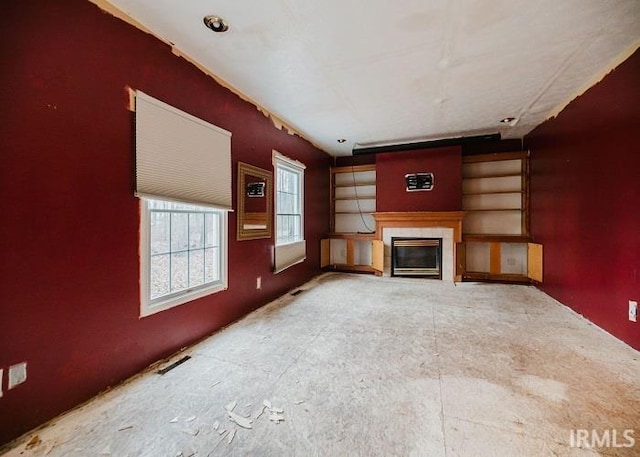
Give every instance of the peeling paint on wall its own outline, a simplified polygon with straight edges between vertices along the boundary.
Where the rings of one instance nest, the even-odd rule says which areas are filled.
[[[598,74],[587,82],[578,90],[570,96],[562,103],[552,110],[545,119],[545,121],[556,117],[574,100],[585,93],[586,91],[600,82],[610,73],[626,60],[634,54],[636,50],[640,48],[640,39],[630,47],[619,55],[612,61]]]
[[[153,36],[170,47],[173,54],[185,60],[193,65],[205,74],[215,80],[217,83],[226,88],[243,100],[255,106],[263,114],[268,118],[277,129],[284,131],[291,135],[296,135],[304,139],[317,148],[323,150],[320,146],[315,143],[308,137],[272,113],[267,109],[223,79],[214,74],[195,60],[175,46],[176,45],[153,32],[130,16],[125,12],[116,7],[105,0],[88,0],[104,11],[144,32]]]

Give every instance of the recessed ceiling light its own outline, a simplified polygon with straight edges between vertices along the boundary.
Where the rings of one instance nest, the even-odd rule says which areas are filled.
[[[346,142],[347,140],[343,138],[341,138],[337,140],[338,143],[342,143],[341,144]]]
[[[500,123],[507,124],[511,126],[514,126],[518,121],[518,119],[514,117],[507,117],[500,120]]]
[[[229,29],[228,23],[223,19],[217,16],[213,15],[208,15],[203,18],[203,21],[206,27],[207,27],[213,31],[218,33],[225,32]]]

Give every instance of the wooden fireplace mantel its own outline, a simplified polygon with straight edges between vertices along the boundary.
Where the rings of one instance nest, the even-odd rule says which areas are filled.
[[[466,212],[460,211],[434,212],[374,212],[373,216],[376,222],[376,228],[375,239],[382,240],[383,232],[385,228],[395,227],[406,228],[449,228],[453,229],[453,239],[454,243],[458,243],[462,241],[462,221]]]

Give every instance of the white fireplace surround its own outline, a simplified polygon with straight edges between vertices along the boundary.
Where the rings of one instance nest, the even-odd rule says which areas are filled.
[[[453,247],[454,241],[454,231],[452,228],[436,227],[431,228],[417,227],[409,228],[394,227],[390,228],[384,228],[382,234],[382,238],[384,245],[384,265],[383,276],[390,276],[391,264],[391,237],[435,238],[442,238],[442,264],[441,268],[443,280],[454,281],[454,251]]]

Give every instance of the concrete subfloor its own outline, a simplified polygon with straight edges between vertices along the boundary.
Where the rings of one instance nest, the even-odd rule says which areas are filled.
[[[640,455],[640,354],[533,287],[378,277],[328,273],[303,286],[302,294],[285,296],[169,360],[166,365],[189,354],[192,358],[162,376],[151,370],[18,440],[4,455],[13,456],[357,456],[635,456]],[[237,403],[232,412],[244,417],[254,416],[250,430],[230,421],[231,402]],[[572,430],[587,429],[591,436],[578,447],[571,447]],[[609,442],[591,443],[594,432],[599,439],[609,433]]]

